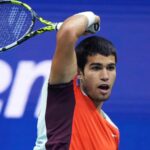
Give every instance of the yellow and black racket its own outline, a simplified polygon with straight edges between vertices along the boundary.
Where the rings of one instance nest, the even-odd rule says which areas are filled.
[[[54,23],[46,20],[41,17],[39,17],[35,11],[28,5],[22,2],[15,0],[3,0],[5,1],[0,1],[0,52],[8,50],[11,48],[16,46],[30,38],[36,35],[41,34],[47,31],[49,31],[58,30],[62,24],[62,22],[58,23]],[[99,23],[95,23],[97,24],[94,24],[87,29],[87,31],[95,33],[96,32],[99,30]],[[33,28],[37,20],[44,24],[44,27],[41,28],[36,30],[33,30]]]

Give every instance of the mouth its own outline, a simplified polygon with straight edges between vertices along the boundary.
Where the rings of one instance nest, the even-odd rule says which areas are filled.
[[[100,92],[103,94],[107,94],[109,92],[110,86],[111,85],[106,84],[102,84],[98,86],[98,89],[100,89]]]

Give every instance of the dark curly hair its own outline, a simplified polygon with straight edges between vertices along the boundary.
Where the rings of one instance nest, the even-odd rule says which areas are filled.
[[[117,58],[116,49],[114,45],[108,40],[102,37],[96,36],[91,36],[81,41],[76,47],[77,62],[79,69],[81,69],[81,71],[83,71],[85,66],[87,62],[87,57],[89,56],[93,56],[97,54],[100,54],[104,56],[108,56],[112,55],[115,56],[115,62],[117,62]]]

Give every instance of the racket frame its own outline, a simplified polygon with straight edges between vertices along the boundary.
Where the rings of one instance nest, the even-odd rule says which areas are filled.
[[[35,11],[27,4],[17,0],[3,0],[5,1],[0,1],[0,4],[5,4],[5,3],[9,4],[13,4],[22,6],[28,10],[30,12],[32,20],[31,18],[31,24],[29,28],[23,36],[21,37],[16,41],[4,47],[0,48],[0,52],[2,52],[14,47],[29,39],[30,38],[35,36],[36,35],[41,34],[47,31],[59,30],[60,26],[64,23],[62,22],[56,23],[46,20],[41,17],[39,17]],[[87,32],[95,33],[96,32],[100,30],[100,24],[98,23],[96,23],[94,24],[89,27],[88,26]],[[39,20],[43,25],[44,23],[45,27],[43,27],[33,31],[33,30],[36,20]]]
[[[32,20],[31,18],[31,24],[29,28],[23,36],[21,37],[16,41],[4,47],[0,48],[0,52],[5,51],[16,46],[30,38],[34,36],[45,32],[48,31],[56,30],[56,27],[57,23],[53,23],[44,19],[43,18],[38,16],[36,12],[28,5],[25,3],[15,0],[7,0],[3,1],[0,1],[0,4],[13,4],[22,6],[28,10],[30,12]],[[32,31],[34,27],[36,20],[38,20],[42,23],[46,25],[46,26],[34,31]]]

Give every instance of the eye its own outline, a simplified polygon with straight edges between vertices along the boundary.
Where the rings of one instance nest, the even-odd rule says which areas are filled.
[[[112,71],[116,69],[116,67],[113,63],[113,65],[109,65],[107,66],[107,70]]]
[[[92,66],[91,69],[95,71],[101,70],[103,68],[100,66]]]

